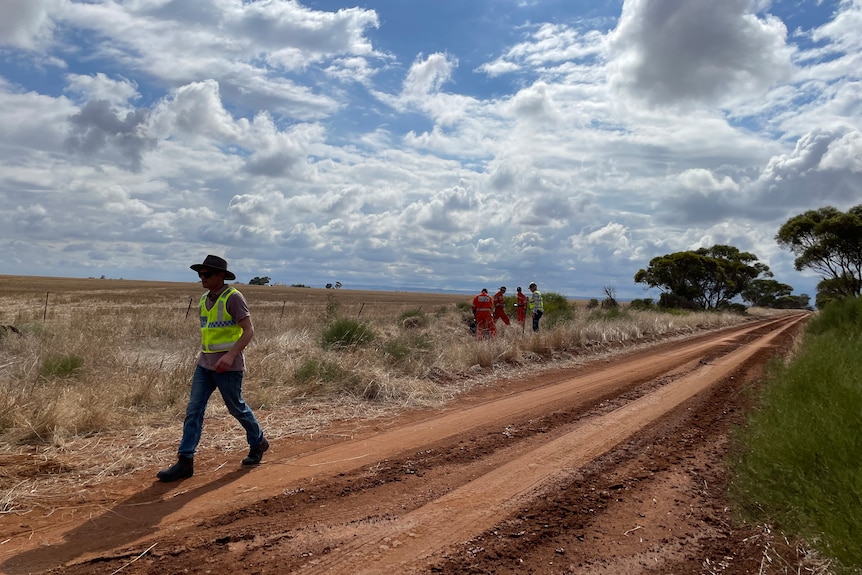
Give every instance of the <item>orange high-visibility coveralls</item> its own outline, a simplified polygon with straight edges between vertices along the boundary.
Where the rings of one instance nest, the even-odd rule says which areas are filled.
[[[476,321],[476,331],[477,339],[481,340],[487,337],[496,337],[496,329],[493,317],[493,300],[484,289],[483,292],[477,295],[473,299],[472,307]]]
[[[508,316],[505,311],[504,291],[502,289],[496,293],[493,298],[494,307],[493,318],[496,323],[496,319],[502,319],[505,325],[510,325],[510,321]]]
[[[525,324],[526,316],[526,310],[528,302],[528,298],[523,292],[519,290],[516,296],[517,320],[521,325]]]

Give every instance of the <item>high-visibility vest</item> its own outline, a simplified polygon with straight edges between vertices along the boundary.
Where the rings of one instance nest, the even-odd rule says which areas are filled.
[[[210,310],[206,308],[207,293],[202,295],[199,303],[201,336],[201,352],[206,353],[215,353],[228,351],[243,334],[243,330],[227,311],[226,304],[229,297],[233,294],[239,292],[234,287],[227,287],[220,295]]]
[[[539,311],[543,311],[543,302],[541,293],[537,290],[533,291],[531,299],[529,303],[531,312]]]

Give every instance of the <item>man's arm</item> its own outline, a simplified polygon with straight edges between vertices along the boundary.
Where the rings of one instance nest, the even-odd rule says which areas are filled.
[[[254,335],[254,327],[250,316],[247,316],[236,323],[243,329],[243,334],[234,344],[218,361],[215,367],[217,372],[227,371],[232,365],[235,359],[253,339]]]

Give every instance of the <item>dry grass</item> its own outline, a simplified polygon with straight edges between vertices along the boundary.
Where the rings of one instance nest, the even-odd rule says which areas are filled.
[[[14,325],[22,335],[8,332],[1,338],[4,351],[0,369],[0,512],[17,512],[51,504],[51,498],[73,484],[89,486],[106,478],[146,468],[154,470],[171,461],[177,444],[199,340],[195,305],[201,292],[200,284],[0,276],[0,325]],[[499,378],[523,376],[559,362],[577,362],[612,349],[745,321],[735,314],[670,314],[629,311],[610,315],[578,305],[572,320],[535,334],[504,326],[495,340],[480,342],[471,337],[463,312],[455,306],[471,298],[455,295],[254,286],[239,286],[250,304],[257,337],[246,351],[247,365],[244,393],[270,438],[309,437],[337,421],[361,422],[409,409],[438,406],[475,385],[489,385]],[[219,401],[211,401],[202,445],[202,453],[242,452],[244,437]],[[367,324],[375,338],[366,345],[334,350],[321,346],[323,331],[334,318],[346,318]]]

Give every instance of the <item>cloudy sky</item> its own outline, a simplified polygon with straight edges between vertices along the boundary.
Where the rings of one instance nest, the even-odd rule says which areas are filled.
[[[862,0],[365,0],[360,4],[331,0],[0,0],[0,274],[195,281],[189,266],[211,253],[225,256],[242,283],[255,276],[318,287],[338,280],[347,288],[475,291],[538,282],[541,289],[576,297],[601,297],[604,286],[613,286],[620,298],[652,296],[631,278],[655,256],[722,243],[752,252],[798,293],[814,295],[817,278],[794,271],[791,256],[773,241],[779,226],[795,214],[829,205],[845,210],[862,202]]]

